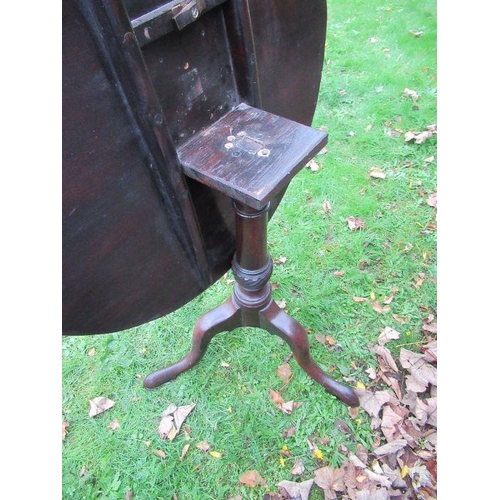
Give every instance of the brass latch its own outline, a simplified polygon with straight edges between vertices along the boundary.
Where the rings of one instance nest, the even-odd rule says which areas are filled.
[[[204,0],[188,0],[188,1],[176,6],[173,12],[173,19],[178,29],[181,30],[186,26],[195,21],[200,15],[204,9],[205,9],[206,5]]]
[[[152,10],[134,19],[131,19],[131,24],[138,42],[141,47],[151,42],[172,31],[181,30],[198,19],[204,13],[225,2],[227,0],[169,0]]]

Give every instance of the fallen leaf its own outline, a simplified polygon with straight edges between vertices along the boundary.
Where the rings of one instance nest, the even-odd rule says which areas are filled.
[[[190,444],[186,444],[183,448],[181,454],[179,458],[180,461],[182,461],[187,453],[190,447]]]
[[[210,451],[209,453],[212,457],[217,459],[221,458],[222,454],[220,452],[216,451]]]
[[[432,207],[437,208],[437,192],[435,192],[430,194],[427,200],[427,204]]]
[[[337,277],[340,277],[345,275],[345,271],[340,270],[336,270],[335,272],[334,270],[332,274]]]
[[[328,200],[324,200],[322,206],[324,212],[328,212],[332,210],[332,208],[330,202]]]
[[[62,440],[65,440],[65,438],[68,432],[67,429],[68,429],[70,425],[68,421],[66,420],[65,419],[62,423]]]
[[[413,278],[415,282],[412,286],[417,289],[419,289],[422,285],[426,277],[425,273],[419,273],[418,276],[416,276]]]
[[[389,305],[385,305],[383,306],[376,300],[371,300],[372,307],[374,311],[380,314],[386,313],[390,311],[390,307]]]
[[[378,341],[379,345],[384,345],[390,341],[391,340],[399,339],[401,335],[400,332],[399,332],[392,328],[388,326],[386,326],[382,331],[378,338]]]
[[[83,465],[80,470],[79,473],[79,477],[83,477],[86,473],[86,467],[87,466]]]
[[[409,131],[405,133],[405,142],[410,142],[408,141],[414,140],[416,144],[421,144],[433,135],[437,133],[437,125],[433,124],[426,127],[426,130],[421,132]]]
[[[296,461],[290,472],[294,475],[302,475],[305,471],[305,467],[302,460],[300,459]]]
[[[344,472],[341,468],[337,469],[327,466],[314,471],[315,476],[314,481],[324,492],[325,499],[336,499],[337,497],[335,492],[341,492],[345,490],[344,477]]]
[[[283,403],[277,406],[286,414],[291,414],[293,410],[297,409],[298,408],[302,405],[302,402],[297,402],[292,400]]]
[[[400,438],[383,445],[375,449],[371,452],[378,457],[380,457],[397,452],[406,446],[407,442],[405,439]]]
[[[354,296],[353,297],[354,302],[361,302],[368,301],[369,299],[364,297]]]
[[[310,168],[311,172],[315,172],[319,170],[321,167],[320,163],[319,165],[315,160],[311,160],[306,164],[306,168]]]
[[[336,344],[336,340],[330,335],[327,335],[325,338],[325,339],[330,346],[332,346]]]
[[[417,92],[411,89],[407,88],[405,88],[403,92],[403,97],[411,97],[413,101],[413,102],[415,105],[417,101],[419,96]]]
[[[127,490],[125,494],[125,500],[132,500],[134,496],[134,494],[133,490]]]
[[[424,31],[418,30],[409,30],[409,33],[413,35],[413,36],[417,38],[424,34]]]
[[[349,229],[352,231],[359,229],[364,228],[364,222],[362,219],[354,217],[355,216],[350,216],[346,219]]]
[[[168,439],[171,441],[177,436],[183,423],[196,405],[195,403],[178,407],[175,404],[171,403],[163,413],[158,430],[161,439]]]
[[[437,368],[427,362],[424,354],[415,353],[404,348],[401,348],[400,355],[400,359],[401,365],[409,371],[412,377],[407,377],[407,384],[409,379],[412,381],[413,385],[424,389],[420,390],[411,389],[417,392],[423,392],[429,384],[437,385]]]
[[[392,314],[392,317],[397,321],[401,323],[406,323],[408,321],[407,318],[405,318],[401,316],[396,314]]]
[[[113,407],[115,402],[108,398],[104,397],[97,397],[89,401],[90,405],[89,417],[93,417]]]
[[[280,496],[284,499],[288,498],[291,500],[308,500],[312,486],[314,483],[314,479],[309,479],[309,480],[298,483],[286,480],[281,481],[277,486],[280,490],[284,490],[289,497]]]
[[[110,422],[109,427],[110,429],[115,430],[119,429],[120,427],[119,421],[116,419],[114,419]]]
[[[196,445],[197,448],[201,450],[206,452],[210,449],[211,445],[206,441],[202,441],[197,444]]]
[[[385,174],[380,168],[373,166],[371,166],[368,172],[369,176],[374,178],[385,179],[386,175]]]
[[[87,354],[91,357],[95,355],[96,351],[97,350],[93,347],[91,347],[88,352]]]
[[[293,426],[290,427],[284,430],[282,434],[284,438],[287,438],[295,434],[296,432],[296,428]]]
[[[156,449],[155,451],[154,449],[154,453],[164,459],[166,458],[166,455],[164,451],[160,449]]]
[[[371,416],[377,417],[379,413],[382,406],[386,403],[391,400],[391,394],[387,391],[378,391],[374,392],[366,390],[367,391],[356,389],[355,391],[358,396],[360,400],[360,406]]]
[[[288,363],[284,363],[278,367],[277,370],[277,374],[280,379],[283,383],[284,384],[288,384],[288,383],[292,377],[292,373],[290,365]]]
[[[284,400],[280,393],[271,389],[270,390],[270,394],[273,401],[278,405],[284,403]]]
[[[275,301],[279,308],[282,309],[286,309],[287,304],[285,299],[279,299]]]
[[[257,470],[249,470],[240,475],[239,480],[241,483],[252,488],[258,485],[261,485],[267,488],[267,484],[260,474]]]
[[[228,368],[230,366],[229,363],[225,362],[221,362],[220,366],[224,368]]]
[[[424,400],[418,399],[416,401],[415,415],[419,422],[422,427],[427,424],[432,426],[437,427],[437,398],[432,398],[432,397]]]
[[[380,357],[379,361],[381,366],[380,366],[383,371],[387,371],[389,369],[397,373],[399,370],[395,361],[394,360],[390,351],[388,348],[382,345],[377,345],[370,348],[371,351],[375,353]]]
[[[382,421],[381,426],[381,430],[388,442],[393,441],[398,430],[396,426],[402,422],[403,416],[396,412],[389,406],[385,406],[383,410]]]
[[[283,256],[281,256],[277,258],[273,261],[276,265],[280,265],[283,264],[287,261],[287,257]]]

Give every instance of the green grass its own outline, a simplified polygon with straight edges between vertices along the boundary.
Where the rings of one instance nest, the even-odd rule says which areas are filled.
[[[335,377],[371,386],[365,369],[376,364],[367,346],[377,340],[381,327],[390,326],[404,334],[395,345],[417,345],[421,340],[421,320],[431,312],[436,314],[436,210],[426,204],[427,196],[436,190],[436,135],[419,145],[404,142],[404,131],[421,130],[436,121],[436,5],[434,1],[391,1],[372,4],[358,0],[328,2],[329,11],[324,71],[314,125],[326,129],[330,135],[326,153],[315,158],[322,167],[316,173],[306,168],[295,177],[269,226],[269,248],[273,257],[286,256],[286,263],[275,266],[272,281],[280,285],[273,293],[276,299],[285,299],[288,312],[310,330],[312,356]],[[232,284],[224,279],[172,315],[128,331],[109,335],[64,338],[62,342],[63,395],[61,416],[71,424],[62,449],[62,490],[64,499],[123,499],[127,490],[133,490],[135,499],[190,499],[261,498],[266,491],[275,491],[280,480],[304,480],[313,477],[312,471],[323,463],[338,466],[344,458],[338,447],[355,448],[357,442],[371,448],[373,439],[368,416],[361,411],[359,420],[350,419],[347,408],[309,379],[291,359],[293,378],[284,388],[275,371],[290,353],[286,344],[262,330],[247,328],[217,335],[202,362],[173,382],[150,392],[142,388],[142,378],[152,370],[179,359],[189,350],[192,326],[200,314],[220,304],[231,292]],[[171,401],[179,405],[197,403],[184,425],[189,427],[188,435],[181,432],[173,442],[160,440],[157,430],[160,416]],[[115,400],[115,407],[94,418],[88,418],[89,399],[103,395]],[[368,302],[355,302],[352,296],[375,297],[381,301],[397,288],[389,313],[378,314]],[[269,389],[279,390],[285,399],[303,403],[289,416],[280,411],[270,400]],[[238,476],[250,469],[257,469],[269,485],[252,489],[239,483]],[[330,438],[321,448],[325,458],[321,463],[310,452],[307,439]],[[349,215],[364,219],[365,229],[350,232],[345,221]],[[307,470],[299,479],[289,472],[298,457],[302,459]],[[195,447],[203,439],[222,455],[218,459]],[[406,87],[419,92],[418,109],[402,94]],[[315,340],[315,334],[332,335],[337,344],[326,347]],[[339,431],[333,423],[340,418],[352,429],[355,439]],[[375,165],[387,175],[385,179],[370,178],[367,171]],[[293,453],[282,466],[279,460],[283,444]],[[427,277],[420,288],[413,286],[420,272]],[[283,431],[293,425],[296,434],[284,439]],[[178,460],[185,443],[191,445],[183,461]],[[116,418],[121,427],[113,432],[108,424]],[[322,498],[321,490],[314,487],[311,499]],[[159,448],[167,454],[164,460],[154,453]],[[390,129],[403,131],[400,136],[388,135]],[[391,313],[407,318],[401,325]],[[325,211],[322,204],[327,200],[332,210]],[[417,38],[409,30],[424,31]]]

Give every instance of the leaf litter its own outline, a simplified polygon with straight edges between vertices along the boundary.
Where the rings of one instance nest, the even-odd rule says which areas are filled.
[[[175,404],[171,403],[163,413],[159,424],[158,431],[161,439],[168,439],[171,441],[177,436],[183,423],[196,405],[194,402],[188,405],[178,407]]]
[[[387,346],[391,341],[399,339],[402,335],[392,327],[387,326],[381,329],[377,344],[369,346],[378,361],[378,366],[370,370],[371,388],[355,389],[360,401],[360,407],[349,409],[350,418],[358,418],[362,409],[370,416],[375,448],[370,452],[361,443],[357,443],[355,452],[349,451],[345,445],[339,445],[339,451],[346,457],[339,467],[331,467],[324,459],[323,454],[312,439],[307,441],[311,452],[318,460],[320,467],[309,471],[301,459],[297,459],[290,471],[291,475],[311,477],[305,481],[297,482],[286,480],[277,484],[278,492],[265,493],[264,500],[308,500],[314,483],[322,490],[325,499],[374,500],[408,500],[416,498],[426,500],[437,499],[437,339],[428,337],[425,345],[420,346],[420,352],[411,351],[401,346],[399,356],[395,359]],[[258,484],[266,486],[257,471],[248,471],[242,482],[252,487]],[[437,335],[437,326],[431,314],[422,321],[423,325],[431,325],[432,335]],[[336,427],[356,439],[346,422],[338,421]],[[272,399],[279,406],[285,403],[279,392],[270,390]],[[286,437],[295,434],[295,428],[291,427],[282,434]]]

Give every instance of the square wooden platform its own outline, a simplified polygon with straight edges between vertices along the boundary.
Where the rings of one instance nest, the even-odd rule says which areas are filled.
[[[194,136],[179,148],[178,155],[186,175],[233,198],[257,210],[261,209],[287,185],[298,171],[324,147],[327,142],[326,133],[242,103],[213,124]]]

